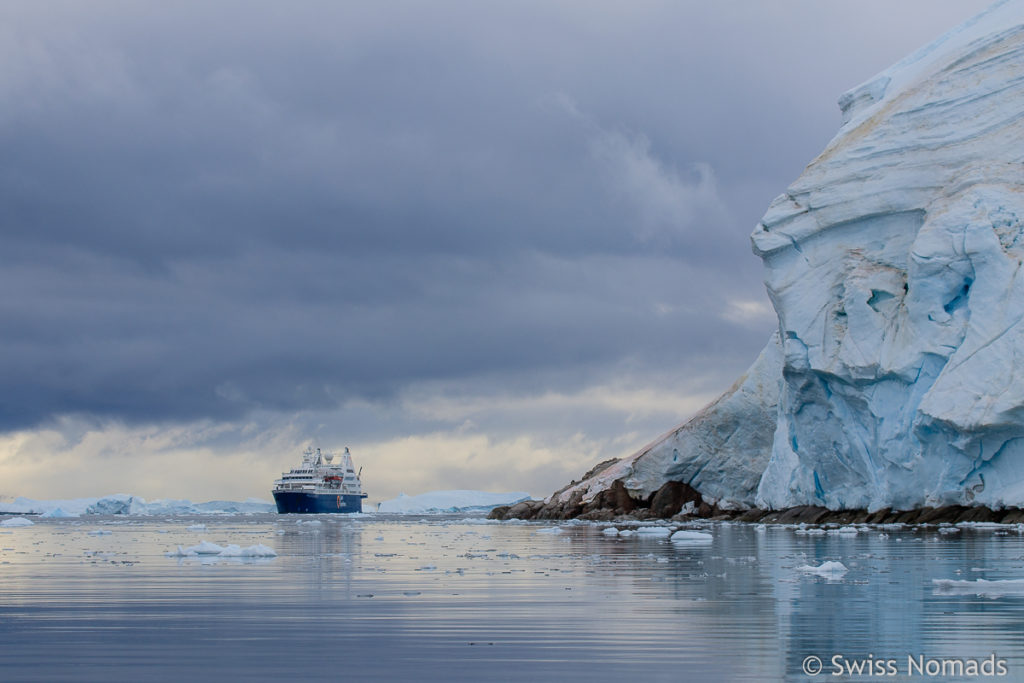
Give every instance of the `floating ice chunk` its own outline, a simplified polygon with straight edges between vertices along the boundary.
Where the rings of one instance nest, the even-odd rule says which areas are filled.
[[[687,530],[680,530],[673,533],[670,539],[672,543],[684,545],[700,545],[712,543],[714,537],[710,533]]]
[[[666,538],[672,535],[672,529],[667,527],[657,526],[653,526],[651,527],[641,527],[636,530],[637,535],[638,535],[650,538]]]
[[[25,527],[34,525],[34,522],[24,517],[14,517],[0,522],[0,527],[10,528],[21,527]]]
[[[184,552],[190,552],[199,555],[214,555],[219,554],[224,551],[225,548],[219,545],[203,540],[199,544],[186,548]]]
[[[556,535],[564,533],[564,530],[559,527],[552,527],[548,528],[537,529],[536,533],[541,534],[547,534]]]
[[[827,561],[818,566],[804,565],[796,568],[802,572],[830,578],[836,578],[842,576],[848,571],[847,567],[840,562],[836,561]]]
[[[620,530],[615,527],[608,527],[603,529],[601,533],[606,536],[617,536]]]
[[[206,531],[206,524],[199,523],[190,525],[185,529],[188,531]]]
[[[242,548],[241,555],[243,557],[276,557],[277,555],[275,550],[263,544],[256,544],[243,549]]]
[[[962,530],[959,528],[950,526],[948,527],[942,527],[938,530],[940,534],[953,534],[958,533]]]
[[[818,527],[812,527],[810,528],[799,528],[794,531],[795,534],[804,535],[810,535],[814,536],[823,535],[827,534],[826,530]]]
[[[967,580],[932,579],[937,592],[956,594],[976,595],[987,597],[999,597],[1004,595],[1024,593],[1024,579],[994,580],[977,579],[972,581]]]
[[[193,557],[198,556],[196,552],[190,549],[186,549],[179,545],[178,545],[175,552],[171,552],[165,553],[165,556],[170,557]]]
[[[88,532],[88,535],[95,536],[111,535],[113,533],[109,530],[103,529],[93,530]]]
[[[618,531],[618,536],[627,537],[635,535],[636,531],[632,529],[623,529]]]

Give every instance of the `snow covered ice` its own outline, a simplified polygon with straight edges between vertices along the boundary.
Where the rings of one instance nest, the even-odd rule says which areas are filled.
[[[713,542],[713,535],[709,533],[689,530],[679,530],[671,535],[670,540],[673,544],[680,544],[678,545],[689,544],[697,545],[710,544]]]

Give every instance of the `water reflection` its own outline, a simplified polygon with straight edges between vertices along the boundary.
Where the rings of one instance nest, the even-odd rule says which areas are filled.
[[[645,680],[808,680],[801,670],[807,656],[818,656],[827,675],[834,654],[851,661],[896,659],[904,673],[907,656],[982,658],[994,653],[1006,659],[1011,677],[1024,678],[1024,647],[1020,642],[1024,593],[977,594],[964,582],[953,592],[934,585],[933,578],[967,582],[1024,578],[1024,541],[1016,530],[863,529],[858,533],[805,534],[791,528],[723,524],[710,527],[712,544],[677,546],[663,538],[608,536],[592,525],[541,526],[439,518],[266,516],[190,519],[39,520],[35,526],[0,534],[0,666],[5,681],[50,678],[166,678],[166,671],[201,680],[233,676],[266,679],[299,673],[305,679],[334,680],[343,672],[360,679],[518,680],[532,676],[603,680],[642,675]],[[254,563],[167,557],[177,544],[192,545],[202,540],[245,547],[259,543],[273,547],[278,557]],[[844,563],[847,573],[826,579],[798,570],[830,561]]]

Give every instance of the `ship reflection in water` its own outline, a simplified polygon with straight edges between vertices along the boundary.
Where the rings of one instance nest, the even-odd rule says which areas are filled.
[[[808,680],[801,669],[808,657],[821,658],[828,679],[836,654],[845,662],[892,657],[905,675],[907,657],[983,659],[995,654],[1015,681],[1024,677],[1024,643],[1018,635],[1024,588],[1011,580],[1023,578],[1024,539],[1015,528],[848,529],[841,533],[802,534],[800,529],[732,524],[707,525],[711,543],[673,543],[660,534],[617,535],[597,525],[493,523],[480,519],[363,514],[284,517],[279,515],[38,519],[30,526],[0,530],[0,668],[4,681],[69,680],[336,680],[343,675],[350,680],[603,680],[702,681]],[[202,542],[267,546],[278,552],[276,558],[167,557],[176,546]],[[839,561],[847,571],[819,577],[805,569]]]

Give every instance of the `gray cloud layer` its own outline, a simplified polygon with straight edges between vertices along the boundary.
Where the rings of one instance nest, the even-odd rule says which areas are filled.
[[[0,10],[0,268],[0,430],[26,428],[67,413],[145,422],[235,418],[254,409],[277,411],[328,408],[350,398],[381,398],[422,380],[484,380],[509,391],[571,386],[611,367],[641,375],[711,365],[734,374],[753,358],[772,322],[726,315],[733,301],[763,301],[758,261],[750,255],[746,234],[766,207],[839,126],[834,97],[985,4],[920,2],[843,5],[808,2],[743,4],[546,2],[501,3],[214,3],[7,3]]]

